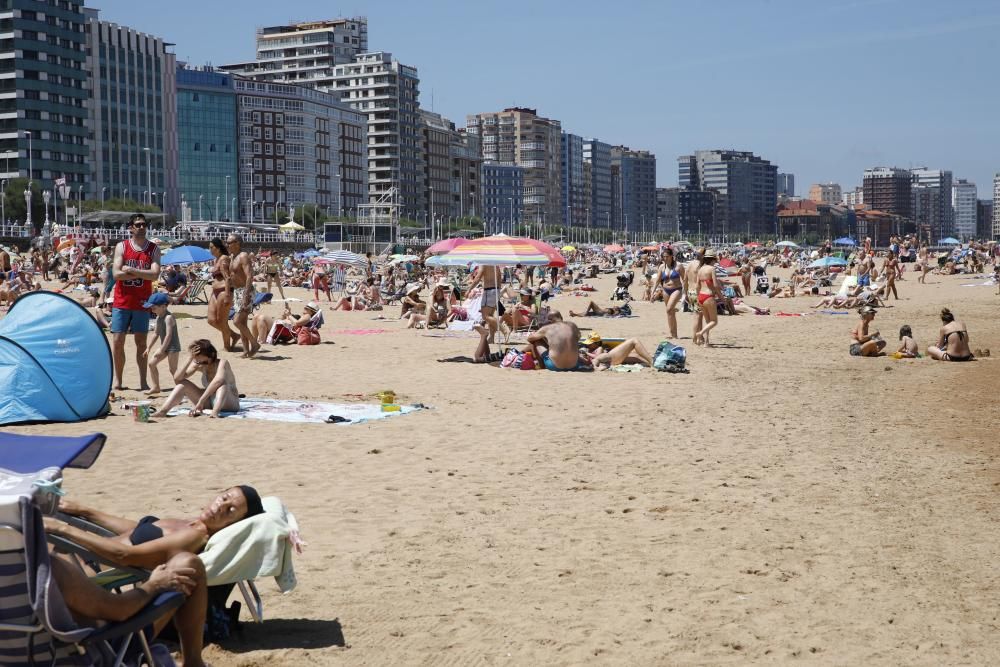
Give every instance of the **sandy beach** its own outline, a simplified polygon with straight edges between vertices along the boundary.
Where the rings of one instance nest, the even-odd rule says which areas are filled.
[[[309,546],[296,560],[299,588],[283,596],[272,581],[259,580],[267,620],[204,654],[213,665],[501,665],[814,663],[819,664],[998,664],[999,541],[993,534],[1000,509],[996,356],[965,364],[847,356],[855,315],[721,317],[710,350],[691,345],[691,314],[678,315],[690,374],[600,372],[588,374],[513,371],[469,363],[477,338],[403,329],[393,306],[383,314],[329,312],[319,347],[267,346],[256,360],[230,355],[241,392],[251,397],[374,403],[380,390],[393,389],[403,403],[423,403],[431,409],[367,424],[347,426],[179,417],[142,425],[117,407],[108,418],[84,423],[13,427],[12,432],[50,434],[107,433],[109,442],[93,470],[66,472],[65,487],[80,501],[124,516],[188,516],[225,486],[247,483],[282,499],[297,516]],[[939,310],[946,305],[968,325],[972,347],[1000,351],[997,287],[961,287],[979,278],[930,276],[924,286],[908,271],[891,308],[879,311],[875,324],[894,348],[899,327],[909,323],[922,350],[937,337]],[[664,305],[634,301],[634,319],[577,318],[580,327],[607,336],[639,337],[652,350],[666,333]],[[205,323],[205,306],[175,306],[182,343],[218,335]],[[791,313],[806,312],[817,297],[769,300],[751,296],[749,303]],[[558,297],[554,306],[564,313],[585,307],[586,298]],[[607,305],[614,280],[603,278],[594,299]],[[125,383],[138,386],[132,348]],[[288,296],[309,300],[306,290],[291,289]],[[359,336],[339,330],[384,330]]]

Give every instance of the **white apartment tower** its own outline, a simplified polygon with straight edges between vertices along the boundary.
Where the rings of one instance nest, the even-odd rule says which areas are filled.
[[[355,56],[368,52],[367,17],[354,17],[257,28],[256,37],[256,57],[254,61],[224,65],[219,69],[260,81],[294,83],[326,91],[334,89],[333,68],[337,65],[351,62]]]
[[[971,183],[964,179],[958,179],[953,182],[952,189],[952,201],[955,235],[962,240],[972,239],[976,236],[977,214],[977,188],[975,183]]]
[[[367,139],[368,195],[369,202],[375,202],[388,194],[392,188],[397,188],[400,217],[416,219],[427,211],[423,150],[423,122],[418,108],[419,80],[417,69],[400,63],[388,52],[373,52],[355,56],[352,62],[333,67],[333,76],[336,90],[344,103],[367,115],[368,127]]]

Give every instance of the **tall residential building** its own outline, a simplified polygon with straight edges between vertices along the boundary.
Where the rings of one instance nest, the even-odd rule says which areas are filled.
[[[585,182],[589,183],[587,198],[589,202],[588,224],[594,227],[611,228],[612,189],[611,178],[611,145],[592,138],[586,141],[583,146],[585,171]]]
[[[896,168],[877,167],[864,170],[863,185],[863,204],[870,209],[901,216],[905,218],[912,218],[912,176],[907,170]]]
[[[525,169],[519,166],[501,164],[484,160],[481,165],[481,169],[482,217],[490,224],[502,223],[507,224],[512,222],[516,225],[527,219],[522,217]]]
[[[350,63],[357,56],[368,51],[367,17],[355,17],[258,28],[256,34],[256,60],[221,66],[222,70],[261,81],[294,83],[328,91],[333,90],[336,86],[333,69],[336,65]]]
[[[657,189],[658,204],[663,220],[660,232],[681,237],[685,236],[709,234],[714,227],[714,218],[717,201],[716,191],[679,187]]]
[[[842,197],[842,203],[847,206],[852,207],[862,205],[864,204],[864,191],[863,187],[857,187],[853,190],[843,192]]]
[[[562,224],[569,226],[587,226],[589,202],[585,200],[585,186],[583,149],[584,141],[582,137],[562,131],[561,138],[561,190]]]
[[[977,234],[977,204],[978,200],[976,184],[963,179],[958,179],[953,182],[952,189],[952,204],[955,235],[964,240],[976,238]]]
[[[842,190],[840,185],[835,183],[827,183],[825,184],[814,184],[810,187],[808,199],[814,202],[831,205],[841,205],[843,197]]]
[[[88,105],[90,130],[88,196],[95,199],[122,197],[158,206],[165,212],[178,211],[178,152],[175,55],[168,50],[171,45],[162,39],[125,26],[100,20],[97,9],[84,9],[86,19],[87,68],[90,78],[91,95]]]
[[[451,152],[452,138],[456,131],[453,123],[439,114],[420,109],[421,129],[421,155],[424,160],[424,186],[422,195],[425,206],[421,220],[425,222],[432,220],[440,221],[449,218],[451,206],[450,194],[451,190]]]
[[[656,219],[656,156],[646,150],[633,150],[624,146],[616,146],[611,149],[612,195],[612,226],[616,229],[626,229],[632,231],[647,231],[654,228]]]
[[[656,230],[662,233],[667,233],[676,232],[677,228],[677,215],[676,196],[671,200],[669,193],[670,188],[656,188],[656,195],[657,210],[656,219]]]
[[[478,136],[469,135],[464,128],[452,134],[450,152],[452,173],[451,180],[450,216],[456,218],[469,217],[482,217],[481,186],[481,150]]]
[[[778,196],[791,197],[795,197],[795,179],[794,174],[786,173],[777,173],[776,178],[776,188]]]
[[[538,116],[535,109],[512,107],[499,112],[475,114],[467,117],[467,132],[480,137],[483,162],[494,162],[504,165],[516,165],[524,168],[523,219],[530,223],[557,224],[562,220],[561,191],[561,126],[559,121]]]
[[[367,114],[368,131],[367,138],[368,196],[369,202],[375,202],[387,196],[394,187],[397,191],[400,217],[416,219],[426,211],[422,124],[419,111],[419,76],[416,68],[402,64],[385,51],[357,55],[352,62],[334,67],[336,90],[345,102],[363,114]]]
[[[955,234],[952,201],[952,172],[944,170],[932,170],[924,168],[910,169],[912,180],[912,194],[914,201],[913,219],[919,228],[929,229],[934,240]],[[915,208],[918,201],[922,204],[919,209]]]
[[[977,201],[977,226],[976,239],[987,240],[993,238],[992,228],[993,222],[993,201],[988,199],[983,199]]]
[[[87,163],[87,77],[85,71],[85,19],[82,0],[64,0],[57,3],[38,0],[3,0],[0,4],[0,159],[3,178],[31,178],[43,189],[51,189],[54,180],[64,176],[75,192],[87,182],[89,171]]]
[[[178,149],[178,187],[181,205],[181,220],[215,219],[217,197],[220,202],[230,198],[237,195],[239,179],[238,158],[238,116],[234,76],[208,68],[189,68],[181,63],[176,70],[176,93]],[[263,222],[262,213],[255,208],[254,221]],[[239,204],[235,210],[242,210]],[[247,179],[251,172],[248,168]]]
[[[367,122],[364,116],[341,102],[338,95],[298,85],[260,82],[237,77],[235,81],[239,127],[238,155],[240,175],[239,199],[229,205],[242,208],[241,218],[249,219],[251,207],[268,220],[277,215],[277,209],[290,210],[300,207],[322,210],[332,215],[354,209],[365,201],[367,169],[364,160]]]
[[[727,150],[703,150],[691,155],[678,157],[679,171],[679,187],[688,189],[716,191],[715,215],[711,229],[704,229],[703,233],[746,233],[757,235],[775,232],[777,196],[776,185],[777,166],[750,152]]]
[[[992,238],[995,240],[1000,240],[1000,173],[996,173],[994,177],[993,186]]]

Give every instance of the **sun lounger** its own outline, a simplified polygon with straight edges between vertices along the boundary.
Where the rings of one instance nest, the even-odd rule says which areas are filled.
[[[211,281],[207,279],[197,279],[188,283],[187,287],[173,298],[177,304],[187,305],[198,304],[206,305],[208,302],[206,291]]]
[[[0,434],[0,447],[4,452],[4,465],[14,470],[0,470],[0,561],[0,664],[13,667],[36,665],[121,665],[141,649],[150,665],[156,663],[144,630],[157,619],[182,605],[185,597],[178,593],[161,594],[138,613],[126,621],[107,624],[99,628],[78,625],[63,601],[52,572],[42,519],[43,513],[53,511],[58,503],[57,491],[62,467],[89,467],[100,452],[105,437],[99,434],[78,438],[61,438]]]

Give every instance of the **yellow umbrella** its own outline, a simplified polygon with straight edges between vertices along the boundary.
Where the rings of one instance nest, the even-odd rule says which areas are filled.
[[[576,250],[575,246],[569,245],[565,245],[567,246],[562,247],[562,251],[567,252],[572,252]]]

